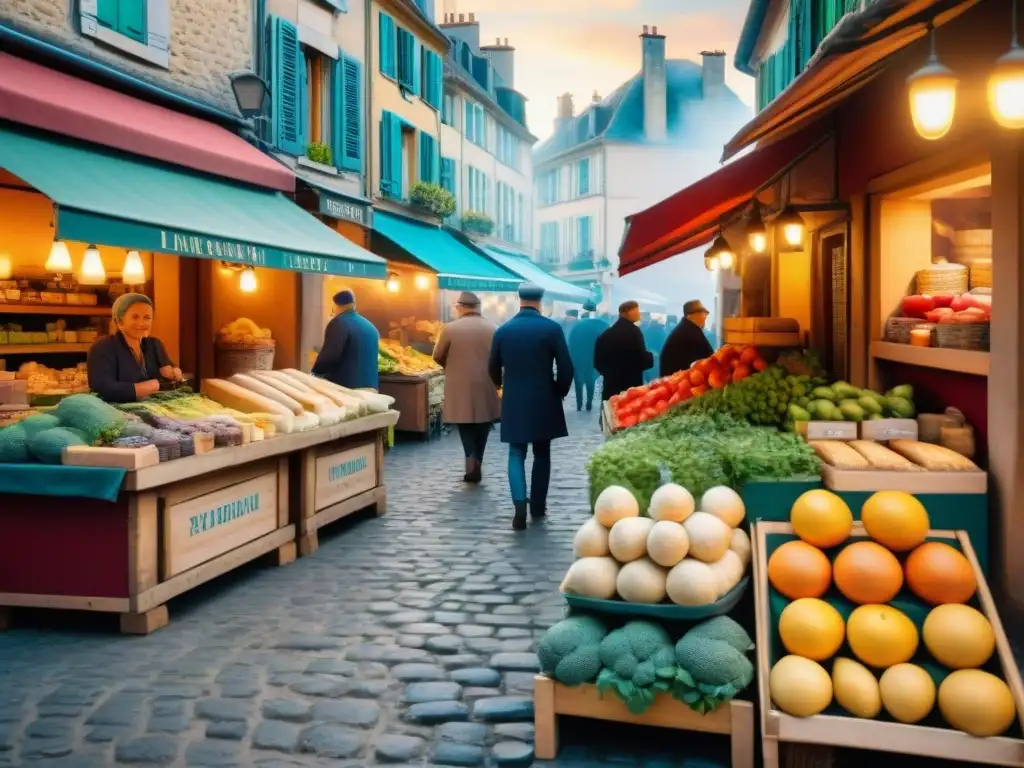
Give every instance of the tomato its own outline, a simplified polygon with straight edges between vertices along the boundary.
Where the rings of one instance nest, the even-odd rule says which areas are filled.
[[[668,402],[670,407],[675,405],[682,401],[683,397],[682,391],[676,391],[670,398]]]
[[[714,354],[715,359],[727,365],[734,359],[738,357],[739,353],[736,348],[729,345],[725,345],[717,350]]]
[[[722,389],[728,382],[724,374],[716,370],[711,372],[708,378],[708,382],[711,388],[716,389]]]
[[[729,364],[732,369],[736,369],[740,365],[742,364],[740,357],[736,357],[731,360]]]
[[[734,383],[742,380],[751,375],[752,371],[749,365],[745,364],[741,364],[733,371],[732,382]]]
[[[695,368],[689,372],[689,381],[693,387],[704,384],[705,378],[703,371]]]
[[[767,369],[768,365],[764,359],[760,357],[758,357],[753,360],[752,366],[755,371],[759,372],[763,371]]]
[[[954,299],[954,296],[950,294],[940,294],[940,295],[931,296],[936,309],[950,307]]]
[[[703,375],[707,374],[712,358],[708,358],[703,360],[698,361],[692,365],[691,372],[695,370]]]
[[[752,345],[744,347],[740,354],[740,361],[745,364],[750,365],[758,356],[758,351],[756,347]]]
[[[927,295],[912,295],[904,298],[902,302],[902,312],[905,317],[924,318],[926,313],[935,308],[935,303],[932,297]],[[954,299],[954,310],[956,308]]]
[[[629,428],[634,426],[638,423],[638,419],[636,415],[631,415],[621,418],[617,418],[618,426],[621,428]]]
[[[642,410],[639,417],[638,421],[642,422],[647,421],[654,418],[659,415],[657,411],[653,408],[647,407]]]
[[[693,396],[697,396],[701,395],[707,391],[708,391],[708,387],[702,384],[701,385],[695,386],[691,389],[691,393]]]
[[[620,406],[616,411],[619,415],[632,416],[638,414],[643,404],[638,400],[634,400]]]

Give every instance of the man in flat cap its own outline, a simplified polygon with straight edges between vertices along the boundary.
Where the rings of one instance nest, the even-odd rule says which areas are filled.
[[[573,366],[564,334],[558,323],[541,315],[540,308],[544,290],[538,286],[527,283],[519,287],[521,311],[496,331],[491,347],[489,365],[491,379],[497,387],[504,386],[501,408],[501,441],[509,444],[508,474],[514,508],[513,529],[522,531],[527,525],[527,511],[535,519],[544,518],[550,474],[550,441],[568,435],[562,402],[572,386]],[[528,489],[525,472],[526,453],[531,444],[534,458],[530,485]]]
[[[591,411],[595,387],[598,375],[594,367],[594,356],[597,339],[608,327],[608,323],[591,315],[598,309],[592,299],[583,304],[585,315],[572,329],[568,338],[568,344],[574,367],[574,382],[577,411],[581,411],[585,405],[587,412]],[[584,402],[584,391],[586,396]]]
[[[703,330],[709,313],[700,300],[692,300],[685,303],[683,309],[684,318],[668,337],[662,350],[660,362],[660,375],[664,377],[679,371],[689,369],[694,362],[710,357],[714,352]]]
[[[575,309],[570,309],[566,310],[564,318],[560,322],[564,334],[567,340],[568,339],[574,326],[579,322],[579,311]]]
[[[637,324],[642,317],[637,301],[625,301],[619,307],[619,319],[600,335],[595,345],[594,364],[597,371],[603,378],[602,401],[607,401],[613,396],[633,387],[643,385],[644,372],[654,365],[653,355],[646,347],[642,333]]]
[[[379,385],[378,368],[379,335],[375,327],[355,310],[356,299],[353,291],[345,289],[334,294],[335,315],[327,324],[324,341],[311,372],[343,387],[377,389]]]
[[[500,419],[500,402],[496,388],[489,375],[489,355],[496,326],[481,315],[481,302],[476,294],[464,290],[458,298],[455,307],[458,317],[442,329],[433,352],[433,357],[445,370],[445,394],[443,418],[445,423],[457,426],[464,449],[465,459],[464,482],[476,484],[482,481],[482,462],[492,424]]]

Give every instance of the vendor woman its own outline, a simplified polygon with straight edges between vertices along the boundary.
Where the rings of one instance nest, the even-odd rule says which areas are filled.
[[[107,402],[131,402],[144,399],[159,391],[163,382],[171,383],[182,380],[182,371],[172,363],[162,341],[150,336],[153,320],[153,306],[150,298],[140,293],[127,293],[118,298],[113,305],[112,314],[117,330],[115,334],[97,339],[88,352],[88,376],[90,389]]]

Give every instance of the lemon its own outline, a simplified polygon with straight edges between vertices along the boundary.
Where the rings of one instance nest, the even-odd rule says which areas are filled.
[[[922,638],[930,653],[943,665],[953,670],[982,667],[995,651],[995,634],[988,619],[978,610],[964,604],[944,604],[936,607],[930,611],[922,627]]]
[[[875,718],[882,710],[882,700],[878,682],[868,668],[853,660],[845,658],[836,658],[833,664],[832,673],[832,682],[836,701],[851,714],[857,717],[869,719]]]
[[[837,652],[842,645],[845,635],[845,627],[842,617],[836,609],[824,601],[816,598],[801,598],[789,604],[781,613],[778,625],[779,634],[785,648],[791,653],[817,661],[829,659]]]
[[[972,669],[953,671],[939,686],[938,699],[939,708],[943,716],[953,727],[972,735],[980,737],[996,736],[1005,732],[1013,722],[1016,712],[1013,696],[1005,683],[997,677],[987,672]]]
[[[914,664],[902,663],[888,668],[882,675],[879,684],[882,703],[889,714],[899,722],[910,724],[916,723],[925,718],[934,709],[936,698],[936,687],[930,675],[922,668]]]
[[[798,717],[810,717],[823,711],[831,702],[833,693],[832,682],[828,674],[820,664],[809,659],[793,655],[787,655],[779,660],[771,670],[769,683],[771,697],[777,707],[788,714]]]

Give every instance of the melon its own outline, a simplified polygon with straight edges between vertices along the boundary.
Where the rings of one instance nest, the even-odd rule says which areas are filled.
[[[863,665],[851,659],[840,657],[833,660],[832,673],[832,680],[835,700],[854,717],[873,719],[879,714],[882,708],[882,701],[879,685],[873,674]]]
[[[927,717],[934,707],[936,699],[936,689],[935,684],[928,672],[915,664],[901,663],[890,667],[882,674],[879,683],[882,702],[887,712],[897,721],[908,724],[915,724]]]
[[[600,493],[595,502],[594,509],[594,516],[605,528],[610,528],[621,519],[639,516],[640,512],[637,500],[629,490],[620,486],[609,486]]]
[[[683,523],[689,538],[689,556],[706,563],[712,563],[721,559],[729,548],[732,540],[732,529],[720,519],[706,512],[696,512]]]
[[[731,550],[727,550],[720,560],[709,564],[709,568],[714,572],[717,582],[717,597],[720,598],[739,584],[745,574],[745,567],[739,555]]]
[[[678,484],[668,483],[657,488],[652,495],[647,514],[656,521],[670,521],[680,523],[684,521],[694,512],[695,502],[690,492]]]
[[[666,582],[666,589],[669,599],[677,605],[690,606],[708,605],[717,599],[718,580],[714,572],[707,564],[687,557],[670,570]]]
[[[617,593],[623,600],[633,603],[658,603],[665,599],[666,593],[667,570],[646,557],[624,564],[619,571],[616,583]]]
[[[643,557],[647,552],[647,537],[656,523],[649,518],[643,517],[627,517],[615,523],[610,530],[608,542],[611,555],[621,563],[626,563]]]
[[[956,670],[943,680],[938,691],[938,705],[944,719],[955,728],[977,737],[989,737],[1003,734],[1012,724],[1016,715],[1016,709],[1013,697],[1005,682],[990,673],[979,670]]]
[[[560,587],[562,593],[572,594],[599,599],[612,599],[616,593],[616,582],[619,571],[619,565],[612,557],[585,557],[576,561],[570,566]]]
[[[748,534],[741,528],[735,528],[732,533],[730,549],[739,555],[745,567],[751,562],[751,543]]]
[[[780,710],[796,717],[809,717],[820,713],[828,707],[833,697],[832,681],[825,669],[815,661],[795,655],[786,655],[775,664],[770,673],[769,686],[772,700]]]
[[[689,548],[689,538],[686,530],[680,523],[666,520],[661,520],[653,525],[647,539],[647,554],[658,565],[671,568],[687,556]]]
[[[735,528],[745,519],[745,506],[739,494],[734,490],[726,486],[715,486],[705,492],[701,500],[701,510],[718,518],[731,528]]]
[[[575,557],[601,557],[609,554],[609,547],[608,542],[609,532],[596,518],[589,518],[580,528],[575,535],[573,541],[573,550]]]

